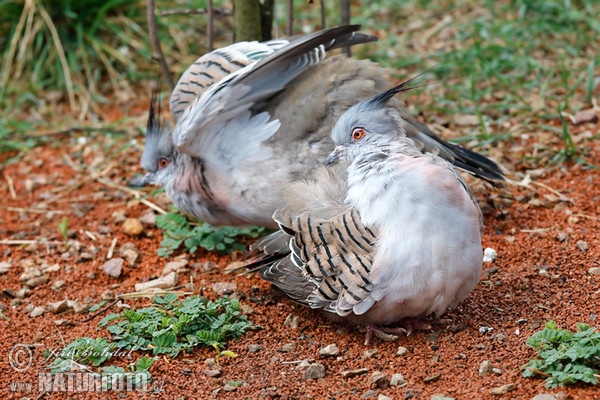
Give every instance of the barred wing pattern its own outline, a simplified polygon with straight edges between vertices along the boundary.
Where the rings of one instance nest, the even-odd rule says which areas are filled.
[[[372,257],[376,239],[375,233],[362,224],[358,210],[351,208],[340,212],[339,207],[321,211],[316,214],[336,214],[329,218],[323,218],[308,211],[296,216],[290,208],[276,211],[273,217],[284,232],[290,235],[289,246],[291,253],[288,257],[261,270],[261,277],[270,282],[281,292],[296,302],[314,308],[319,308],[343,316],[350,314],[355,306],[364,302],[374,303],[369,296],[373,288],[369,278],[372,264]],[[360,308],[366,312],[371,306],[362,304]]]

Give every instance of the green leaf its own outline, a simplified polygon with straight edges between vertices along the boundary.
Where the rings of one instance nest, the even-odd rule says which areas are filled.
[[[559,328],[554,321],[549,321],[544,329],[535,333],[527,339],[526,344],[537,350],[539,359],[530,360],[529,364],[525,366],[522,375],[525,377],[546,376],[546,386],[555,387],[582,382],[596,385],[598,381],[598,369],[600,365],[600,333],[586,324],[578,324],[576,332]]]

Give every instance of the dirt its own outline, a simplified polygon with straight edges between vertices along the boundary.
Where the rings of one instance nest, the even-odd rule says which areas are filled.
[[[245,398],[325,398],[336,399],[386,396],[393,399],[429,399],[436,394],[458,399],[489,398],[530,399],[541,393],[551,393],[559,398],[600,399],[599,388],[584,384],[558,389],[545,389],[543,380],[522,378],[522,367],[536,353],[525,345],[526,339],[552,319],[561,327],[572,329],[581,321],[596,326],[600,305],[600,275],[592,275],[589,268],[600,267],[600,242],[598,235],[600,204],[600,177],[597,170],[580,162],[532,163],[530,155],[540,157],[539,137],[531,135],[503,143],[490,153],[505,164],[515,180],[521,180],[528,171],[533,180],[526,186],[509,185],[500,190],[472,181],[485,215],[484,248],[493,248],[499,254],[493,263],[485,263],[481,282],[459,308],[446,314],[431,330],[413,333],[394,342],[376,341],[365,347],[364,333],[352,327],[331,324],[318,313],[276,296],[257,275],[230,276],[222,271],[230,262],[243,259],[242,252],[224,256],[202,250],[188,257],[188,267],[179,274],[179,289],[217,299],[212,283],[233,282],[250,321],[262,327],[228,343],[227,348],[239,356],[220,359],[221,376],[211,377],[205,373],[216,350],[204,347],[173,358],[159,357],[150,369],[153,379],[147,392],[42,392],[38,386],[39,374],[48,372],[47,350],[57,350],[78,337],[109,337],[107,330],[96,327],[101,316],[88,320],[90,313],[78,313],[71,308],[59,314],[47,310],[38,317],[31,317],[32,307],[69,299],[81,306],[135,291],[134,285],[158,277],[169,260],[156,256],[162,232],[150,223],[138,237],[123,233],[123,218],[147,218],[150,209],[144,199],[168,210],[169,202],[163,195],[147,196],[150,192],[127,189],[126,182],[140,170],[139,163],[144,138],[132,128],[125,136],[80,132],[54,135],[47,145],[35,148],[3,168],[1,182],[0,233],[2,258],[10,267],[0,278],[2,312],[0,353],[0,392],[2,398],[157,398],[164,399]],[[133,265],[126,262],[119,278],[109,277],[102,269],[115,239],[113,257],[118,257],[121,247],[128,242],[141,256]],[[600,143],[585,138],[577,143],[587,164],[600,165]],[[8,360],[19,344],[29,344],[32,354],[31,364],[18,370]],[[325,378],[305,380],[297,367],[303,359],[325,366]],[[18,293],[25,285],[20,279],[28,266],[47,276],[27,293]],[[134,307],[147,306],[149,299],[125,299],[108,312],[118,312],[124,304]],[[598,122],[569,127],[573,133],[598,132]],[[336,343],[340,354],[332,357],[319,356],[320,349]],[[405,382],[391,387],[385,383],[395,374],[401,374]],[[66,216],[68,231],[66,241],[56,225]],[[494,370],[480,375],[480,365],[487,360]],[[494,395],[491,391],[510,384],[508,394]],[[284,323],[291,315],[298,318],[297,328]],[[345,377],[342,372],[365,369],[355,377]],[[554,143],[544,151],[559,151],[561,143]],[[132,360],[121,357],[116,363],[125,366]],[[372,380],[377,370],[386,376],[381,380]],[[228,382],[242,382],[232,392]],[[397,355],[400,346],[406,349],[403,355]],[[139,110],[141,127],[144,112]]]

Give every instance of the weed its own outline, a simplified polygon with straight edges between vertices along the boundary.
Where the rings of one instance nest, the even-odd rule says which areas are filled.
[[[236,250],[244,250],[245,246],[237,242],[238,237],[243,236],[255,238],[265,232],[265,228],[261,227],[239,228],[226,226],[222,227],[215,227],[209,224],[203,223],[193,226],[184,216],[174,213],[170,213],[156,217],[156,225],[163,230],[163,239],[157,254],[163,257],[167,257],[183,245],[187,251],[192,253],[201,248],[211,251],[216,250],[220,252],[226,252]]]
[[[213,302],[203,297],[194,296],[181,300],[177,300],[177,295],[169,294],[163,297],[155,297],[152,306],[146,308],[125,310],[121,313],[107,315],[98,325],[105,326],[114,336],[116,346],[123,349],[151,351],[153,355],[162,354],[167,354],[173,357],[182,351],[190,351],[195,347],[203,345],[213,347],[218,350],[224,346],[227,340],[240,337],[245,331],[254,327],[240,311],[240,303],[236,300],[225,298],[221,298]],[[227,352],[219,355],[230,356],[235,356]]]
[[[65,215],[60,222],[57,222],[57,227],[59,231],[59,232],[63,238],[64,242],[67,243],[68,241],[68,219]]]
[[[582,382],[596,385],[600,376],[600,332],[586,324],[578,324],[576,332],[559,328],[554,321],[549,321],[543,330],[537,332],[527,339],[526,344],[538,351],[539,359],[531,359],[529,364],[524,366],[523,377],[530,377],[541,376],[546,378],[546,387],[555,387]]]

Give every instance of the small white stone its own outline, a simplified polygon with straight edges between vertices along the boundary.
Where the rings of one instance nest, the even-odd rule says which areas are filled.
[[[12,265],[8,262],[0,262],[0,274],[7,274],[10,269]]]
[[[487,248],[484,250],[483,261],[486,262],[490,263],[492,262],[496,259],[498,254],[497,254],[496,250],[495,250],[491,248]]]
[[[36,307],[34,307],[29,316],[33,318],[43,315],[45,311],[44,307],[38,306]]]
[[[407,382],[401,373],[394,373],[396,374],[392,374],[392,375],[389,382],[390,386],[401,386],[405,384]]]
[[[155,279],[147,282],[139,283],[135,285],[135,290],[139,292],[146,291],[152,289],[168,289],[173,287],[177,285],[178,281],[178,273],[172,272],[166,276]]]
[[[335,344],[329,344],[319,350],[319,354],[324,357],[330,357],[339,355],[339,349],[337,345]]]
[[[400,346],[399,346],[397,351],[396,356],[405,356],[403,355],[407,354],[408,350],[406,347]]]

